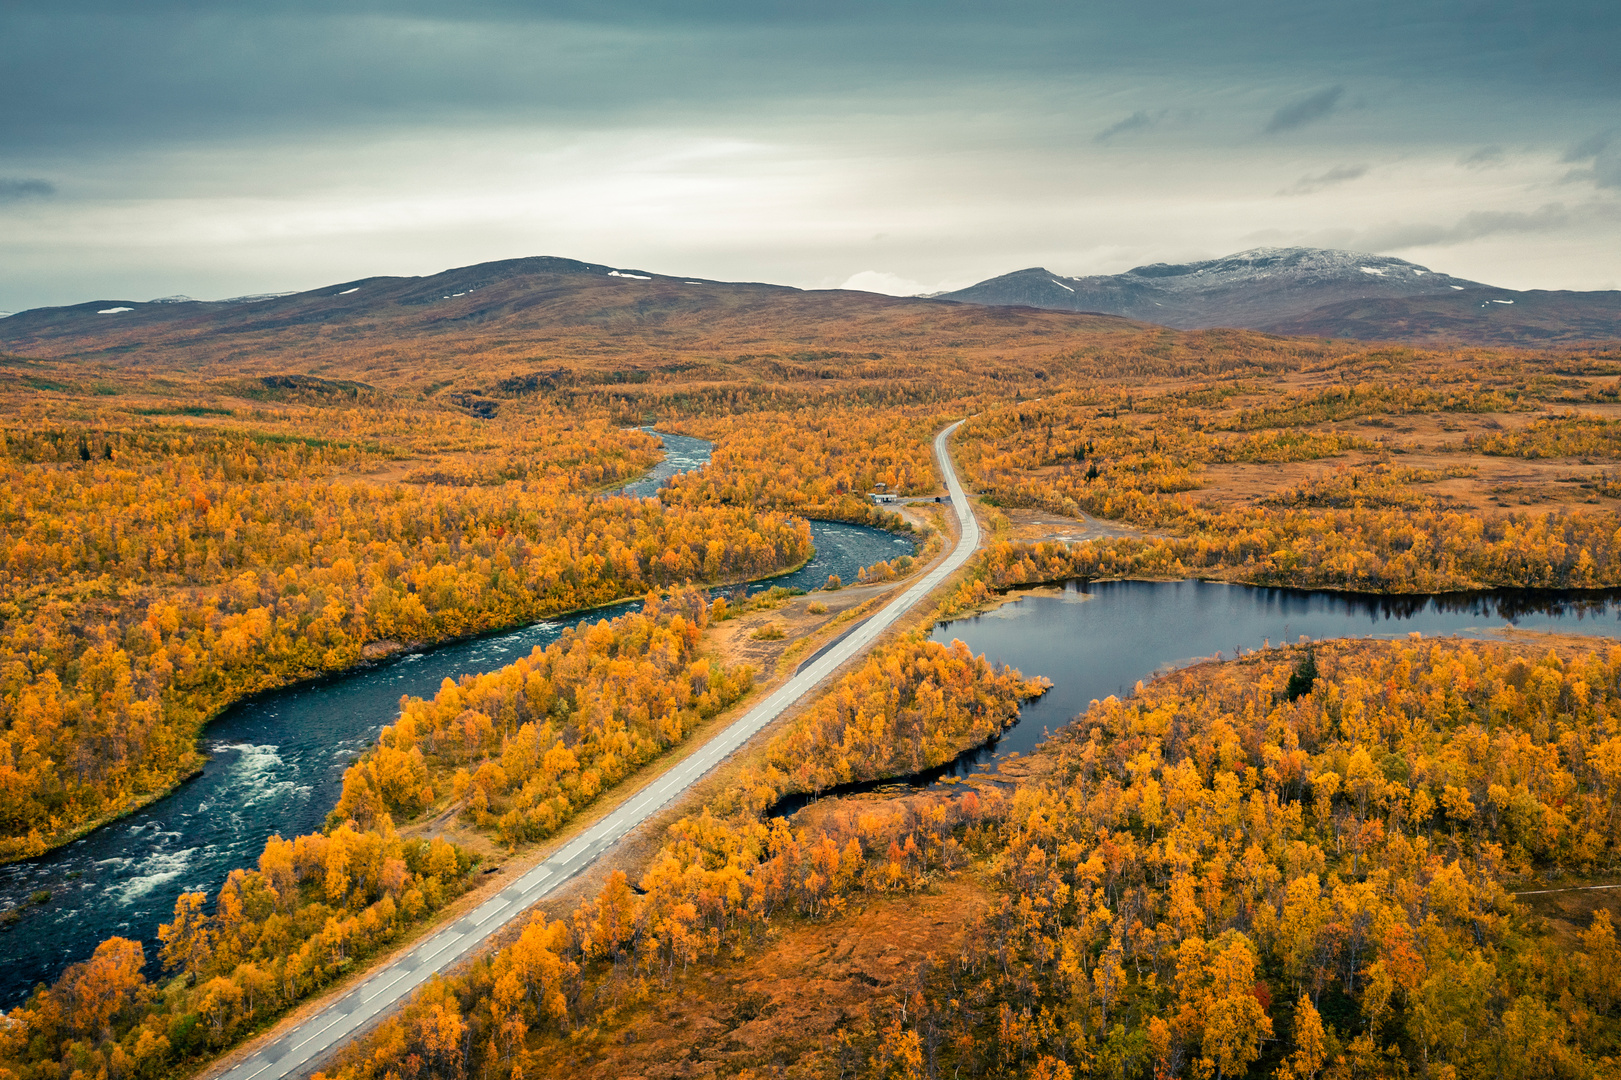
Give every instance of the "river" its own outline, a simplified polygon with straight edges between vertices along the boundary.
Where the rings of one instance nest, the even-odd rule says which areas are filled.
[[[86,957],[98,941],[115,934],[141,938],[153,957],[157,925],[169,917],[179,892],[196,889],[214,893],[230,869],[251,864],[272,832],[288,836],[315,830],[337,798],[343,770],[394,716],[401,694],[431,696],[443,679],[497,668],[558,638],[570,626],[632,610],[630,602],[395,658],[374,667],[264,695],[230,708],[206,728],[202,742],[211,759],[200,774],[157,803],[42,857],[0,867],[0,910],[22,908],[23,917],[0,935],[0,1008],[18,1004],[36,982],[53,979],[65,964]],[[941,773],[985,768],[1010,752],[1026,753],[1098,698],[1123,693],[1160,671],[1212,657],[1308,637],[1439,635],[1492,636],[1504,627],[1621,637],[1621,592],[1567,594],[1507,592],[1424,597],[1373,597],[1184,581],[1091,583],[1032,592],[986,613],[944,623],[933,630],[935,640],[963,639],[974,652],[1054,681],[1051,692],[1024,707],[1019,722],[992,746],[972,753]],[[911,550],[909,542],[877,529],[813,521],[817,554],[795,573],[750,585],[751,592],[778,584],[809,590],[835,574],[850,582],[860,568]],[[652,495],[670,472],[706,463],[709,443],[665,434],[665,472],[628,486],[627,494]]]
[[[406,655],[343,675],[261,695],[228,709],[206,727],[200,743],[210,758],[201,773],[159,801],[41,857],[0,867],[0,911],[21,911],[21,919],[0,924],[0,1009],[20,1004],[35,984],[54,979],[66,964],[86,958],[100,941],[115,934],[144,940],[149,961],[156,957],[156,932],[182,891],[216,892],[230,870],[254,864],[269,834],[292,836],[317,830],[340,793],[342,772],[397,714],[401,695],[432,696],[445,678],[493,670],[548,644],[577,623],[612,617],[640,606],[634,601]],[[750,592],[780,585],[808,590],[824,584],[830,573],[852,582],[861,568],[914,551],[909,541],[880,530],[831,522],[811,522],[817,552],[809,564],[790,574],[749,585]],[[667,457],[650,475],[622,489],[628,495],[653,496],[672,473],[706,465],[712,443],[663,433]]]

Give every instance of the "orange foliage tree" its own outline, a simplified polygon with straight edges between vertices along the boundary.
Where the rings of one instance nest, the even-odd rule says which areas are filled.
[[[750,689],[754,673],[747,667],[729,670],[697,652],[711,610],[703,594],[684,588],[664,597],[649,595],[641,611],[570,631],[556,642],[493,673],[447,680],[432,700],[403,699],[399,720],[383,729],[376,746],[346,772],[341,797],[329,820],[368,824],[389,815],[409,820],[437,802],[456,801],[469,821],[513,846],[549,836],[600,793],[680,741],[699,723],[728,707]]]
[[[599,604],[689,580],[732,581],[764,576],[804,561],[811,549],[807,525],[783,515],[727,507],[667,508],[652,500],[590,497],[549,481],[516,481],[493,487],[422,487],[354,482],[333,470],[376,463],[377,455],[357,446],[230,433],[12,434],[0,497],[0,609],[8,613],[0,642],[0,704],[7,722],[0,743],[0,860],[30,854],[166,790],[197,763],[193,739],[205,719],[242,695],[356,663],[373,643],[440,640]],[[599,429],[550,447],[571,470],[598,446],[620,446]],[[624,435],[635,448],[646,435]]]
[[[931,440],[947,415],[938,407],[858,408],[809,405],[794,411],[761,411],[732,416],[684,418],[675,427],[718,441],[710,463],[704,470],[676,476],[667,495],[670,501],[688,506],[721,505],[754,506],[789,510],[808,517],[853,521],[893,528],[905,527],[896,515],[881,510],[868,496],[881,485],[893,493],[924,494],[938,490],[938,476],[932,457]]]

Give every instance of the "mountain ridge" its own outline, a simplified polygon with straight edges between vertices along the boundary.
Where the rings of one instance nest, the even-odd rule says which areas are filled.
[[[1068,310],[1092,310],[1152,321],[1182,330],[1217,325],[1240,325],[1248,328],[1302,314],[1326,303],[1366,297],[1416,296],[1446,291],[1470,291],[1493,288],[1478,282],[1454,277],[1397,258],[1330,249],[1262,247],[1219,258],[1178,264],[1155,263],[1138,266],[1119,274],[1066,277],[1040,267],[1027,268],[940,295],[944,299],[995,305],[1018,304]]]
[[[380,368],[400,369],[400,356],[500,355],[520,363],[553,355],[564,343],[603,356],[649,348],[704,356],[814,353],[865,355],[878,347],[907,353],[936,342],[949,351],[993,347],[1019,353],[1039,351],[1057,337],[1079,333],[1136,334],[1152,329],[1118,317],[1032,309],[994,308],[849,290],[808,291],[781,285],[681,277],[546,256],[459,267],[423,277],[367,277],[266,299],[171,302],[100,300],[22,312],[0,321],[0,351],[33,358],[201,368],[219,364],[254,373],[291,370],[338,351]]]
[[[1118,274],[1066,277],[1039,266],[1015,271],[961,289],[935,294],[935,298],[991,306],[1016,306],[1107,314],[1188,330],[1226,326],[1293,335],[1405,341],[1492,344],[1564,344],[1621,337],[1621,291],[1518,291],[1456,277],[1399,258],[1334,249],[1262,247],[1215,259],[1177,264],[1149,263]]]
[[[897,297],[854,290],[806,290],[783,285],[678,276],[553,256],[532,256],[478,263],[421,276],[369,276],[294,292],[201,301],[173,295],[146,301],[104,299],[23,311],[0,320],[0,348],[87,356],[153,348],[220,351],[231,341],[271,350],[296,349],[322,336],[410,339],[452,333],[544,333],[547,327],[641,328],[747,340],[774,324],[793,325],[802,340],[835,339],[857,346],[866,326],[902,319],[956,329],[997,327],[1004,334],[1023,324],[1036,336],[1058,329],[1035,315],[1124,321],[1188,330],[1228,327],[1288,335],[1431,344],[1550,346],[1621,339],[1621,292],[1514,291],[1448,275],[1397,258],[1327,249],[1259,248],[1218,259],[1178,264],[1152,263],[1114,275],[1067,277],[1033,266],[962,289],[928,297]]]
[[[105,299],[25,310],[0,321],[0,344],[11,346],[44,345],[97,335],[150,329],[175,333],[243,334],[340,323],[350,320],[415,314],[417,324],[478,323],[558,299],[559,283],[574,279],[605,285],[636,282],[693,286],[722,286],[734,290],[800,292],[787,286],[683,278],[553,256],[530,256],[468,265],[421,276],[374,275],[291,292],[250,295],[210,301],[165,297],[147,301]],[[428,309],[460,300],[440,313]],[[529,287],[501,289],[521,282]]]

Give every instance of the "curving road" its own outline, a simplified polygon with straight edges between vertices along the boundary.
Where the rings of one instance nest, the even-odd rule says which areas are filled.
[[[408,955],[383,967],[309,1019],[223,1074],[218,1080],[278,1080],[307,1073],[316,1061],[383,1013],[390,1011],[435,973],[463,959],[534,904],[595,861],[625,835],[671,801],[812,690],[846,661],[862,653],[885,631],[964,564],[980,544],[980,532],[950,460],[946,442],[961,420],[938,433],[933,446],[961,528],[957,544],[941,563],[819,657],[812,660],[760,704],[573,841],[472,912],[418,944]]]

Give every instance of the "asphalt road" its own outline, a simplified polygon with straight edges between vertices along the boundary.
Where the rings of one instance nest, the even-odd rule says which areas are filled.
[[[653,782],[560,851],[530,870],[491,900],[419,944],[404,957],[380,969],[318,1013],[227,1072],[219,1080],[278,1080],[305,1075],[331,1049],[345,1042],[376,1017],[396,1007],[432,975],[467,957],[510,922],[523,917],[528,908],[591,864],[621,838],[671,801],[807,694],[846,661],[864,652],[879,636],[967,561],[979,544],[980,532],[947,453],[946,441],[961,421],[939,432],[933,446],[962,530],[952,553],[918,581],[691,756]]]

